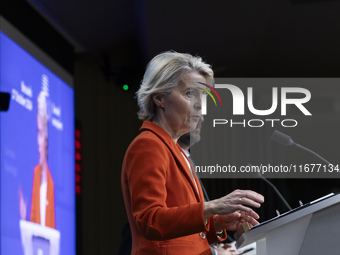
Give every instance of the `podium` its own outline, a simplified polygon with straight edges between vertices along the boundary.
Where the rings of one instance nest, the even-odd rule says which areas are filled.
[[[36,255],[34,254],[43,255],[60,255],[60,231],[49,227],[43,226],[39,224],[23,220],[20,220],[20,225],[21,239],[23,247],[23,251],[25,255]]]
[[[328,196],[321,198],[307,204],[294,209],[272,219],[262,223],[256,226],[249,231],[241,235],[236,242],[236,247],[241,248],[251,243],[256,242],[257,255],[300,255],[323,254],[338,254],[340,250],[340,241],[339,237],[340,229],[340,194],[335,195],[333,194]]]

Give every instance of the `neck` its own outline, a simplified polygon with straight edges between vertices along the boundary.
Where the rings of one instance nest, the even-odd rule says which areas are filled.
[[[184,133],[179,131],[175,131],[170,127],[169,123],[161,118],[159,118],[155,117],[152,122],[157,125],[161,127],[164,130],[171,136],[175,143],[177,143],[177,141],[179,138],[179,137]]]

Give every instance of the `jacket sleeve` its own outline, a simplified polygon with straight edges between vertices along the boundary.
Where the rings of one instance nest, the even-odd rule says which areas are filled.
[[[210,217],[209,219],[210,223],[210,227],[208,232],[207,235],[208,240],[209,244],[214,244],[212,243],[220,242],[224,241],[227,237],[227,235],[226,230],[223,230],[223,233],[220,235],[219,236],[216,232],[216,230],[213,217]]]
[[[168,207],[166,203],[167,193],[166,187],[167,179],[167,172],[169,168],[169,157],[172,157],[166,146],[151,139],[143,139],[135,142],[129,149],[124,159],[123,168],[125,172],[130,194],[132,215],[138,227],[145,237],[150,240],[164,240],[184,236],[209,230],[209,223],[205,225],[203,214],[203,202],[183,205],[172,207]],[[184,194],[178,194],[179,196]]]

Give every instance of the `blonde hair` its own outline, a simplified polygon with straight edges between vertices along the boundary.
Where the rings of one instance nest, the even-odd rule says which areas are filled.
[[[179,83],[185,74],[192,72],[197,72],[206,78],[208,84],[213,84],[213,72],[210,66],[204,62],[203,62],[201,58],[197,56],[193,56],[189,54],[180,53],[172,51],[168,51],[155,56],[149,63],[146,70],[139,90],[136,92],[138,105],[140,109],[138,113],[139,120],[152,120],[155,113],[155,106],[151,96],[157,93],[168,95]]]

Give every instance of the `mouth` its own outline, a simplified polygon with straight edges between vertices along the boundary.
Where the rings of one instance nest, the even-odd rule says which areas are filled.
[[[190,116],[192,120],[197,121],[198,121],[202,118],[201,117],[200,115],[194,115]]]

